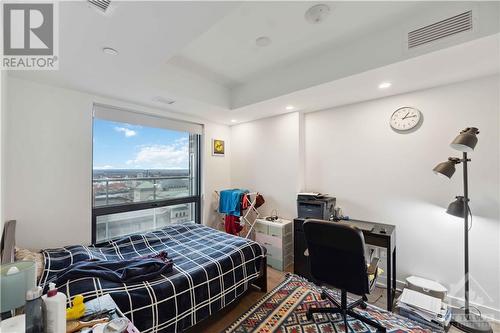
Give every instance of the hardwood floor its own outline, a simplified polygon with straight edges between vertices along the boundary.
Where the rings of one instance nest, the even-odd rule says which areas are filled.
[[[241,298],[241,300],[218,313],[192,328],[186,331],[186,333],[218,333],[222,331],[232,323],[240,316],[265,295],[265,293],[261,292],[256,288],[252,288],[246,295]],[[268,267],[267,272],[268,283],[267,287],[269,292],[276,287],[284,278],[285,273]]]
[[[246,295],[242,297],[239,301],[204,321],[192,328],[187,330],[186,333],[217,333],[221,332],[232,323],[240,316],[244,313],[261,298],[266,294],[252,288]],[[270,291],[278,285],[285,277],[285,272],[278,271],[272,268],[268,267],[267,271],[268,283],[268,290]],[[380,288],[376,288],[369,297],[368,295],[369,303],[385,309],[386,307],[386,296],[385,289]],[[496,323],[491,323],[494,332],[500,332],[500,324]],[[448,333],[460,333],[461,331],[453,327],[451,327]]]

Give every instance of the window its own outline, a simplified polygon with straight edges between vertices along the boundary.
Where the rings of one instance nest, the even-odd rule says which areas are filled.
[[[99,242],[134,233],[157,229],[170,224],[191,221],[200,223],[200,145],[201,125],[187,123],[96,105],[94,109],[93,127],[92,232],[92,242]]]

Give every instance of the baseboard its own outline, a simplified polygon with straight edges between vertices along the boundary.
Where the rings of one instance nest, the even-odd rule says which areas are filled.
[[[377,287],[384,288],[384,289],[387,288],[387,281],[386,276],[382,275],[380,276],[378,276],[376,284]],[[405,282],[398,280],[396,280],[396,289],[401,291],[405,286],[406,284]]]
[[[481,313],[483,317],[489,321],[500,323],[500,309],[498,309],[479,304],[478,303],[470,302],[470,305],[476,307]],[[447,295],[447,301],[449,305],[455,308],[461,308],[464,304],[464,300],[463,298]],[[376,286],[384,289],[387,287],[386,282],[387,280],[385,276],[379,276],[377,280]],[[405,281],[396,280],[396,288],[401,291],[406,285]]]
[[[500,323],[500,309],[498,309],[479,304],[478,303],[470,302],[470,306],[476,307],[481,312],[482,316],[489,321]],[[455,308],[461,308],[464,304],[464,299],[457,297],[448,295],[447,298],[448,304]],[[475,311],[472,308],[471,311]]]

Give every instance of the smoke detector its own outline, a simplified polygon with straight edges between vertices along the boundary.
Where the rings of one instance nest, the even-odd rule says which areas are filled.
[[[330,12],[330,8],[328,5],[324,4],[318,4],[309,8],[306,12],[304,16],[307,22],[311,23],[312,24],[316,24],[320,23],[326,19]]]
[[[271,43],[271,39],[269,37],[265,36],[260,36],[262,37],[258,37],[255,42],[257,46],[261,47],[265,47],[270,45]]]

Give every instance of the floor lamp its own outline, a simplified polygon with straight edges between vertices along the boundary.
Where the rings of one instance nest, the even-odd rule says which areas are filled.
[[[465,259],[464,263],[465,271],[465,303],[463,309],[454,309],[452,316],[452,324],[463,331],[471,333],[493,333],[491,326],[479,315],[474,314],[470,312],[469,303],[469,247],[468,243],[469,223],[469,215],[472,216],[469,206],[467,164],[472,160],[468,158],[467,153],[473,151],[478,141],[477,136],[479,132],[477,128],[472,127],[462,130],[460,133],[452,142],[450,146],[455,149],[462,152],[462,158],[451,157],[446,161],[438,164],[433,170],[435,174],[448,178],[452,177],[455,171],[455,165],[459,164],[463,164],[463,183],[464,187],[463,196],[457,196],[455,200],[448,206],[447,213],[464,219],[464,239]]]

